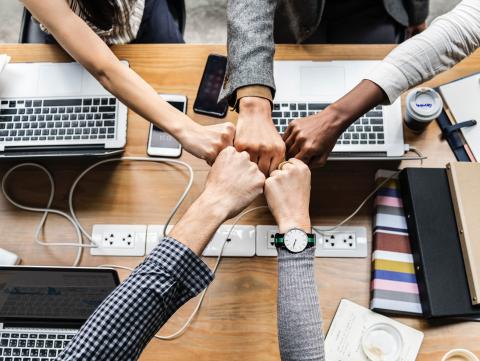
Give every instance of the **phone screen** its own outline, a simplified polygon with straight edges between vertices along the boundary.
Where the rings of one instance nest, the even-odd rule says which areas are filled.
[[[179,149],[181,144],[172,136],[161,129],[153,125],[151,132],[150,143],[150,147],[158,148],[162,148]],[[185,103],[179,102],[168,101],[168,103],[180,111],[184,112]]]
[[[227,58],[219,55],[209,55],[204,71],[202,79],[195,102],[194,107],[195,112],[220,117],[224,117],[226,114],[228,106],[227,101],[218,102],[218,98],[223,85],[226,70]]]

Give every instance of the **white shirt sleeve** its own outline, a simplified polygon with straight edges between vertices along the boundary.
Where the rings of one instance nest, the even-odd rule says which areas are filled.
[[[448,69],[456,64],[480,47],[480,0],[464,0],[450,12],[436,19],[427,30],[403,43],[396,48],[364,78],[372,81],[382,88],[388,97],[389,103],[393,103],[403,92],[434,77],[435,75]]]

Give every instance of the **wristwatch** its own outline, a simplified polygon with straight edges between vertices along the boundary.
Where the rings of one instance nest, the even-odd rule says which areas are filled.
[[[284,234],[276,233],[274,239],[274,243],[277,248],[283,248],[287,249],[290,253],[299,253],[303,251],[308,248],[315,246],[316,242],[315,234],[309,234],[302,230],[297,228],[293,228]]]

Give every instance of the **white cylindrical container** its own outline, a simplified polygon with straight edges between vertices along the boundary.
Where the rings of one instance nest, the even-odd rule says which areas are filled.
[[[405,124],[411,129],[415,131],[423,131],[430,123],[432,121],[438,117],[442,111],[443,107],[443,101],[439,94],[434,90],[430,88],[418,88],[409,92],[406,99],[406,107]]]

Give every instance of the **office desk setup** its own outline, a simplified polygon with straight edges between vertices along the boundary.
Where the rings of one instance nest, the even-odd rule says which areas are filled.
[[[223,258],[215,280],[209,289],[201,310],[185,335],[174,341],[151,341],[140,359],[144,361],[169,360],[279,360],[276,318],[277,263],[274,257]],[[88,230],[95,223],[112,224],[163,224],[184,188],[189,176],[179,167],[162,164],[122,162],[103,166],[82,180],[75,196],[77,216]],[[226,47],[217,45],[124,45],[111,48],[121,60],[127,60],[130,66],[160,93],[183,94],[188,98],[188,115],[201,124],[215,124],[219,120],[194,113],[192,107],[208,54],[226,54]],[[338,161],[328,163],[324,168],[313,171],[311,209],[312,223],[316,225],[334,225],[349,215],[374,186],[376,170],[420,166],[419,161]],[[325,333],[341,299],[345,298],[368,308],[370,298],[372,221],[373,205],[371,201],[348,225],[362,226],[368,229],[369,253],[368,258],[317,258],[315,264]],[[18,254],[25,265],[47,265],[70,266],[76,250],[65,248],[46,248],[33,243],[33,232],[41,215],[15,209],[0,196],[0,246]],[[395,317],[398,321],[424,332],[425,337],[417,359],[421,361],[437,361],[451,348],[466,348],[480,355],[480,323],[470,322],[435,324],[414,317]],[[316,46],[277,46],[276,60],[380,60],[391,50],[392,46],[374,45],[322,45]],[[424,162],[424,167],[443,167],[456,158],[442,137],[439,127],[434,122],[421,135],[404,128],[405,142],[415,147],[428,157]],[[12,176],[12,196],[26,204],[44,206],[47,201],[48,179],[33,169],[22,169]],[[94,160],[62,158],[42,161],[53,173],[57,190],[53,206],[64,208],[72,180]],[[5,53],[12,57],[12,62],[70,62],[69,56],[56,46],[38,45],[0,45],[0,54]],[[149,124],[129,109],[125,156],[145,156]],[[425,85],[433,87],[478,71],[480,67],[480,52],[478,51],[464,61]],[[201,191],[209,168],[206,163],[185,152],[180,158],[194,167],[195,175],[192,191],[179,210],[180,215]],[[71,241],[74,235],[71,225],[50,214],[43,237],[52,241]],[[142,257],[114,257],[92,256],[86,250],[81,266],[94,266],[111,263],[133,267],[141,261]],[[196,301],[192,300],[179,311],[162,330],[160,334],[168,334],[177,329],[189,315]],[[267,210],[259,210],[241,219],[241,224],[275,224]],[[15,162],[5,161],[0,167],[1,176]],[[226,119],[235,121],[236,113],[229,112]],[[208,265],[213,266],[214,258],[205,258]],[[266,204],[261,197],[253,206]],[[127,276],[127,271],[119,271],[122,278]]]

